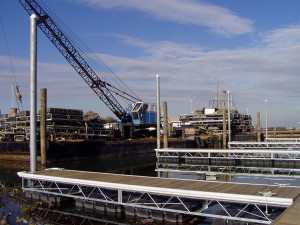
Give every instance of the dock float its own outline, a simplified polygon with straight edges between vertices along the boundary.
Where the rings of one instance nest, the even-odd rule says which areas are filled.
[[[50,196],[62,196],[72,198],[78,201],[88,202],[95,208],[101,208],[113,205],[126,212],[130,212],[134,214],[140,210],[146,211],[148,216],[160,215],[162,217],[167,213],[184,214],[189,215],[223,219],[228,220],[238,220],[252,223],[269,224],[275,219],[287,208],[293,204],[295,200],[300,194],[300,188],[296,187],[286,187],[262,185],[250,184],[242,184],[223,182],[175,179],[171,179],[115,174],[68,170],[55,168],[39,171],[34,173],[26,172],[18,172],[18,176],[22,178],[22,187],[25,192],[34,194]]]
[[[290,207],[273,222],[272,225],[298,225],[299,223],[299,219],[300,201],[300,197],[298,197],[295,201],[293,205]]]
[[[291,160],[300,162],[300,150],[272,149],[267,149],[269,150],[261,149],[225,149],[227,150],[219,149],[189,149],[173,148],[175,149],[167,148],[163,148],[161,149],[155,149],[157,159],[170,158],[177,159],[175,158],[182,159],[222,159],[220,158],[229,159],[252,160],[258,159],[259,160],[271,160],[282,161],[286,160],[291,161]]]
[[[161,164],[178,164],[183,166],[187,165],[192,167],[205,165],[214,166],[223,166],[264,167],[281,168],[300,169],[300,150],[274,149],[223,149],[186,149],[176,148],[172,149],[168,148],[163,149],[155,149],[156,153],[157,162]]]
[[[269,139],[268,141],[264,142],[240,142],[236,141],[232,142],[228,142],[228,145],[229,149],[299,149],[300,147],[300,142],[297,140],[292,140],[288,141],[287,138],[285,141],[284,139],[281,141],[277,139]]]

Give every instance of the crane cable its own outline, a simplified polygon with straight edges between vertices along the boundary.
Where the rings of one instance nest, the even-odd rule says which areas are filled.
[[[17,82],[12,61],[10,51],[9,49],[7,40],[6,35],[3,24],[0,16],[0,22],[3,33],[4,38],[5,42],[9,57],[10,61],[10,63],[14,78],[14,92],[16,97],[16,101],[18,109],[19,112],[20,110],[19,104],[20,101],[20,104],[23,111],[22,98],[22,96],[20,92],[18,83]],[[19,100],[19,102],[17,101]]]
[[[128,99],[141,99],[126,85],[127,84],[123,81],[101,60],[99,56],[92,51],[69,27],[42,1],[39,2],[43,7],[47,9],[47,13],[53,18],[56,19],[55,23],[64,33],[64,34],[69,40],[77,49],[82,55],[85,61],[87,61],[89,65],[99,77],[100,74],[102,80],[106,83],[117,85],[120,88],[117,88],[112,85],[109,85],[119,91],[121,91],[116,95],[123,98],[127,103]],[[129,92],[130,94],[126,93]]]

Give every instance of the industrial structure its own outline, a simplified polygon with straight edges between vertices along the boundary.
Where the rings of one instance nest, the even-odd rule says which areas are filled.
[[[47,136],[49,140],[76,140],[80,139],[99,140],[114,140],[114,130],[104,128],[105,123],[103,119],[97,118],[93,118],[85,117],[82,110],[69,109],[57,108],[48,108],[46,116]],[[19,113],[4,114],[0,116],[0,140],[11,141],[28,141],[30,137],[30,111],[23,111]],[[38,111],[37,116],[37,121],[38,133],[39,135],[40,120],[40,116]]]
[[[252,141],[257,139],[256,135],[253,131],[252,126],[252,120],[251,116],[245,113],[241,113],[236,109],[229,109],[230,113],[230,116],[228,116],[228,107],[225,106],[229,103],[224,99],[222,105],[213,100],[209,102],[209,107],[207,108],[196,109],[194,113],[180,115],[179,120],[180,126],[173,130],[180,130],[182,133],[182,137],[187,138],[195,139],[199,141],[202,147],[204,146],[211,147],[220,147],[223,139],[224,127],[225,124],[225,131],[227,136],[227,140],[245,141],[245,140]],[[227,112],[224,115],[224,110]],[[231,106],[232,104],[231,100],[230,102]],[[228,118],[230,120],[228,123]]]
[[[34,0],[18,0],[27,12],[30,15],[35,14],[37,18],[37,25],[44,33],[47,37],[76,71],[99,98],[114,114],[122,123],[124,126],[123,136],[132,136],[132,125],[147,128],[156,124],[156,104],[145,103],[95,54],[71,31],[60,21],[56,21],[53,19],[58,17],[51,12],[46,12],[41,6],[42,2],[39,3]],[[120,100],[125,101],[129,107],[125,108],[120,104]]]

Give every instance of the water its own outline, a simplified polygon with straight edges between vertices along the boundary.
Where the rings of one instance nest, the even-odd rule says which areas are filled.
[[[51,166],[74,170],[92,171],[97,172],[102,172],[113,173],[133,175],[152,176],[156,176],[155,168],[156,166],[156,158],[155,153],[151,154],[147,154],[117,157],[111,157],[101,158],[93,160],[80,161],[60,163],[54,164]]]
[[[39,209],[33,204],[27,201],[20,190],[21,184],[21,179],[15,174],[19,171],[29,170],[29,163],[12,165],[10,162],[6,164],[2,161],[0,168],[0,216],[3,221],[7,215],[8,224],[16,225],[19,224],[160,224],[154,221],[131,220],[120,218],[114,216],[80,212],[74,208],[66,208],[58,210],[48,210],[51,206],[44,202],[44,207]],[[114,173],[133,175],[150,176],[157,176],[156,167],[156,159],[154,151],[153,154],[135,155],[125,157],[101,158],[92,160],[69,162],[57,163],[50,166],[74,170]],[[219,180],[228,182],[249,183],[274,185],[289,186],[300,186],[300,176],[294,176],[282,175],[278,176],[254,174],[239,174],[230,174],[214,177],[210,177]],[[207,179],[209,178],[192,172],[168,172],[168,178],[193,179]],[[193,224],[209,224],[209,219],[201,222],[198,221]],[[49,222],[50,218],[55,219],[59,222]]]

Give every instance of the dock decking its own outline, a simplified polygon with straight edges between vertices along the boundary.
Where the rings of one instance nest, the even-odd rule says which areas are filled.
[[[79,184],[111,188],[134,191],[140,191],[149,192],[157,194],[161,194],[172,193],[180,196],[187,197],[216,198],[220,200],[240,201],[252,203],[266,203],[266,198],[259,193],[268,192],[276,193],[273,196],[268,198],[268,204],[288,206],[292,204],[294,199],[300,194],[300,188],[294,187],[285,187],[261,185],[249,184],[241,184],[221,182],[187,180],[179,179],[166,179],[153,177],[133,176],[129,175],[113,174],[91,172],[67,170],[61,170],[51,169],[49,170],[39,171],[34,174],[26,173],[22,172],[17,174],[24,178],[45,180],[46,181],[53,181],[72,184]]]
[[[282,214],[271,224],[273,225],[297,225],[299,224],[299,220],[300,202],[300,197],[298,197],[291,207],[290,207]]]
[[[270,210],[271,207],[280,208],[281,212],[288,207],[293,204],[294,200],[300,195],[300,188],[296,187],[286,187],[262,185],[250,184],[240,184],[223,182],[174,179],[168,179],[153,177],[149,177],[79,171],[59,169],[47,169],[49,170],[39,171],[33,174],[26,172],[19,172],[18,174],[23,180],[23,188],[25,191],[64,196],[87,201],[118,204],[127,207],[139,207],[146,208],[150,210],[167,211],[172,211],[180,213],[217,218],[255,222],[259,223],[270,224],[278,215],[271,215],[267,212],[272,212],[277,210]],[[216,208],[216,204],[219,209],[214,214],[208,213],[205,210],[211,207]],[[32,182],[24,182],[24,180],[29,180]],[[248,208],[252,212],[247,212]],[[257,216],[252,216],[256,213]]]

